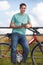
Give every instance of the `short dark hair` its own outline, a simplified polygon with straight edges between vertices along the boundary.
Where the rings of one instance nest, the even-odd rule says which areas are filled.
[[[25,3],[21,3],[20,5],[20,9],[23,5],[26,6],[26,4]]]

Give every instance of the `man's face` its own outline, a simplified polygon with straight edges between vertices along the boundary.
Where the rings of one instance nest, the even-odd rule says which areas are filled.
[[[26,8],[26,6],[22,5],[21,9],[20,7],[20,12],[23,13],[25,12]]]

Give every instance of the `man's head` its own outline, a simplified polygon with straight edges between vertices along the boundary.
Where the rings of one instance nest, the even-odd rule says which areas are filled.
[[[20,12],[23,13],[25,12],[26,8],[26,4],[25,3],[21,3],[20,6]]]

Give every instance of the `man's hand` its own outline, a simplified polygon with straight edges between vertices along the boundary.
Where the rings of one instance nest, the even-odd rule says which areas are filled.
[[[27,24],[23,27],[28,28],[32,27],[32,25],[30,22],[29,24]]]

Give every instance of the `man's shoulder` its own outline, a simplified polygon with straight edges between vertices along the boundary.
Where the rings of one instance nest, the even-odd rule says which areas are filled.
[[[12,16],[16,16],[20,14],[18,13],[17,13]]]
[[[13,18],[17,17],[19,13],[15,13],[17,14],[13,14]]]

